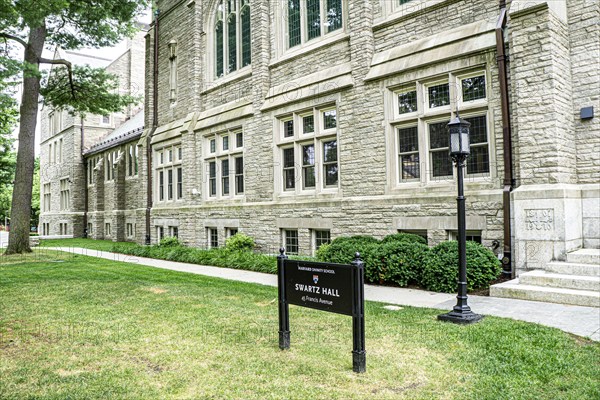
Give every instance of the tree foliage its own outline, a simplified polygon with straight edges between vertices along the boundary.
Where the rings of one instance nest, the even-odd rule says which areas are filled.
[[[129,95],[122,95],[118,93],[119,83],[118,78],[102,69],[89,67],[90,66],[73,66],[71,77],[67,68],[55,68],[41,89],[40,94],[44,97],[44,101],[57,109],[68,109],[73,113],[83,114],[88,113],[100,115],[106,115],[121,110],[130,104],[138,102],[140,98]],[[72,78],[73,84],[69,84]]]
[[[4,41],[5,47],[0,46],[0,76],[2,83],[18,76],[22,79],[22,91],[19,136],[19,146],[16,164],[15,183],[12,198],[12,228],[6,253],[18,253],[30,251],[28,239],[31,215],[34,166],[34,142],[39,96],[44,95],[44,104],[57,109],[67,109],[73,113],[89,113],[105,114],[121,110],[125,106],[135,101],[133,97],[119,95],[117,78],[105,72],[87,67],[74,66],[67,60],[43,58],[42,49],[57,46],[66,50],[84,47],[102,47],[114,45],[125,36],[132,36],[136,29],[135,19],[148,7],[148,0],[23,0],[0,0],[0,45]],[[41,81],[40,64],[59,65],[63,68],[54,68],[49,79]],[[16,56],[15,46],[22,46],[23,60]]]

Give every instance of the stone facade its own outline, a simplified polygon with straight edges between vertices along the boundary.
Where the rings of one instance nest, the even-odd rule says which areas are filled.
[[[53,236],[80,237],[85,235],[90,222],[95,227],[89,236],[96,238],[104,238],[104,224],[97,221],[104,221],[103,211],[105,206],[112,212],[115,198],[99,198],[98,193],[112,194],[112,188],[105,188],[101,185],[88,185],[87,166],[88,159],[85,155],[91,149],[109,138],[112,133],[138,113],[143,113],[143,104],[132,106],[122,112],[107,116],[89,115],[83,121],[79,118],[71,115],[66,111],[51,110],[47,107],[42,108],[41,123],[40,169],[40,225],[38,230],[42,236]],[[125,51],[113,61],[78,53],[59,50],[55,51],[55,58],[67,59],[74,64],[85,64],[95,67],[102,67],[119,78],[119,91],[124,94],[143,96],[144,74],[144,54],[145,50],[144,31],[127,41]],[[93,154],[100,159],[104,157],[108,152]],[[96,183],[103,182],[103,176],[95,179]],[[140,127],[144,123],[140,119]],[[86,209],[86,195],[88,204]]]
[[[118,189],[122,157],[116,162],[116,181],[108,185],[99,174],[88,195],[89,219],[100,227],[108,217],[119,230],[129,221],[136,221],[134,238],[113,230],[110,237],[98,227],[92,237],[144,241],[147,231],[153,244],[162,236],[177,235],[185,243],[196,246],[222,245],[228,234],[238,231],[250,234],[265,251],[297,243],[299,253],[311,254],[318,244],[318,237],[365,234],[381,237],[400,230],[426,234],[430,245],[449,239],[456,229],[456,181],[435,131],[449,121],[457,109],[474,124],[473,160],[466,173],[467,227],[471,236],[500,254],[503,243],[503,134],[495,30],[499,12],[495,1],[415,0],[401,5],[391,1],[342,1],[331,6],[341,20],[328,20],[323,3],[319,32],[309,31],[304,7],[298,16],[300,34],[294,42],[288,1],[229,1],[224,9],[237,24],[236,29],[236,51],[231,54],[232,42],[218,42],[234,31],[219,31],[219,1],[158,1],[158,98],[153,98],[154,27],[146,35],[145,129],[139,141],[139,171],[135,183],[125,176],[123,190]],[[582,120],[578,114],[581,107],[598,106],[600,78],[598,72],[600,6],[596,1],[578,0],[568,2],[512,1],[505,37],[509,61],[510,97],[515,186],[512,198],[513,256],[517,273],[565,256],[566,252],[584,245],[599,247],[598,188],[600,160],[600,119]],[[243,15],[249,2],[251,63],[245,66]],[[149,226],[145,225],[146,190],[151,182],[152,203]],[[237,55],[237,64],[220,74],[219,53],[228,67]],[[158,109],[157,126],[153,126],[155,101]],[[540,256],[533,259],[527,249],[532,249]]]

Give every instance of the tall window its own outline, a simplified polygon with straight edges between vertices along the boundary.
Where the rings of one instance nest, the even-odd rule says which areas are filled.
[[[425,183],[452,179],[455,172],[449,153],[449,135],[447,126],[457,107],[460,111],[460,116],[470,122],[471,153],[467,161],[466,173],[468,177],[488,176],[490,172],[490,161],[487,89],[486,73],[482,71],[463,73],[449,73],[446,78],[433,81],[415,82],[391,92],[392,96],[391,119],[394,133],[395,153],[397,158],[396,183],[417,182]]]
[[[138,175],[138,147],[134,142],[126,146],[127,166],[127,176],[134,176]]]
[[[279,145],[281,172],[282,191],[300,193],[304,191],[311,191],[320,192],[327,189],[337,189],[339,184],[339,171],[337,137],[337,109],[330,107],[317,108],[303,112],[296,113],[280,120]]]
[[[285,229],[283,230],[284,240],[284,246],[286,250],[287,254],[291,254],[293,255],[299,253],[299,243],[298,230]]]
[[[207,228],[207,241],[208,247],[212,248],[216,248],[219,246],[218,239],[218,229],[216,228]]]
[[[343,24],[343,13],[342,0],[287,0],[287,27],[287,45],[289,49],[293,47],[338,30],[342,28]]]
[[[94,169],[98,163],[99,159],[98,157],[90,157],[87,161],[87,179],[88,185],[94,184],[95,182],[95,178]]]
[[[114,151],[110,152],[105,153],[105,180],[108,181],[114,180],[115,176],[114,171],[114,162],[117,160],[118,156],[118,151]]]
[[[215,42],[215,76],[219,77],[235,71],[251,64],[251,35],[250,12],[250,0],[225,0],[219,2],[215,14],[214,40]]]
[[[314,251],[318,250],[322,245],[331,243],[331,235],[329,230],[311,230],[312,234],[312,239],[313,247]]]
[[[51,210],[51,183],[47,183],[43,185],[43,211],[47,212]]]
[[[60,209],[61,211],[66,210],[68,210],[70,206],[70,190],[69,183],[68,179],[61,179],[60,182]]]
[[[215,135],[205,138],[205,162],[207,178],[207,190],[208,198],[229,198],[236,196],[243,195],[245,190],[244,183],[243,137],[242,131],[226,131]]]
[[[175,145],[168,145],[162,148],[155,150],[155,158],[156,184],[155,199],[160,202],[167,201],[167,202],[179,200],[183,199],[183,180],[182,157],[182,152],[180,143]]]
[[[62,112],[58,110],[50,112],[49,115],[49,131],[50,135],[54,135],[59,133],[61,131],[62,127]]]

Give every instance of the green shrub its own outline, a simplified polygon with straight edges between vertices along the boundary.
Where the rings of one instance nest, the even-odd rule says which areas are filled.
[[[458,241],[447,241],[439,244],[430,250],[426,257],[423,272],[420,283],[422,287],[434,291],[451,293],[457,291],[458,273]],[[500,275],[501,271],[500,262],[492,251],[475,242],[469,241],[466,244],[467,262],[467,281],[469,290],[485,288]]]
[[[367,260],[365,275],[368,281],[378,283],[394,283],[402,287],[412,283],[418,282],[423,270],[423,266],[426,255],[429,251],[429,247],[421,243],[416,243],[408,241],[400,241],[392,240],[378,246],[374,253]]]
[[[317,261],[336,263],[349,264],[355,259],[355,253],[359,252],[363,261],[367,261],[380,243],[380,241],[370,236],[354,236],[350,237],[341,237],[337,238],[327,245],[323,245],[317,252]]]
[[[254,249],[255,243],[253,239],[249,236],[242,233],[238,233],[226,239],[225,247],[227,250],[236,251],[250,251]]]
[[[166,237],[162,239],[161,239],[157,246],[160,247],[173,247],[182,246],[182,244],[178,239],[177,237]]]
[[[259,272],[272,273],[276,273],[277,269],[277,262],[276,257],[257,254],[249,251],[229,250],[224,248],[205,250],[187,247],[181,244],[164,246],[162,242],[158,245],[151,246],[131,245],[123,245],[115,244],[112,249],[113,252],[141,257],[160,259],[204,265],[241,269]]]
[[[418,235],[409,233],[395,233],[397,234],[392,234],[385,237],[382,241],[382,243],[397,242],[402,242],[419,243],[427,246],[427,240],[422,237]]]

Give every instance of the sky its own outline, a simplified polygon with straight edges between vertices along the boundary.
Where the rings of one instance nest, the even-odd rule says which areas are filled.
[[[79,53],[86,54],[113,60],[119,57],[126,49],[126,39],[114,46],[96,49],[92,48],[85,48],[74,50]],[[41,126],[40,119],[43,104],[40,104],[40,108],[38,114],[38,121],[36,126],[35,143],[35,153],[36,157],[39,156],[40,148],[40,139],[41,135],[40,126]],[[151,12],[149,8],[139,21],[143,23],[150,24],[152,19]],[[54,49],[45,49],[43,55],[46,58],[53,58],[54,53]],[[14,96],[20,104],[21,96],[20,86]],[[39,67],[43,70],[49,70],[51,65],[44,64]],[[18,138],[18,125],[13,132],[13,137]],[[16,152],[18,145],[18,141],[15,141],[14,148]],[[20,58],[22,59],[23,55],[21,53]]]

